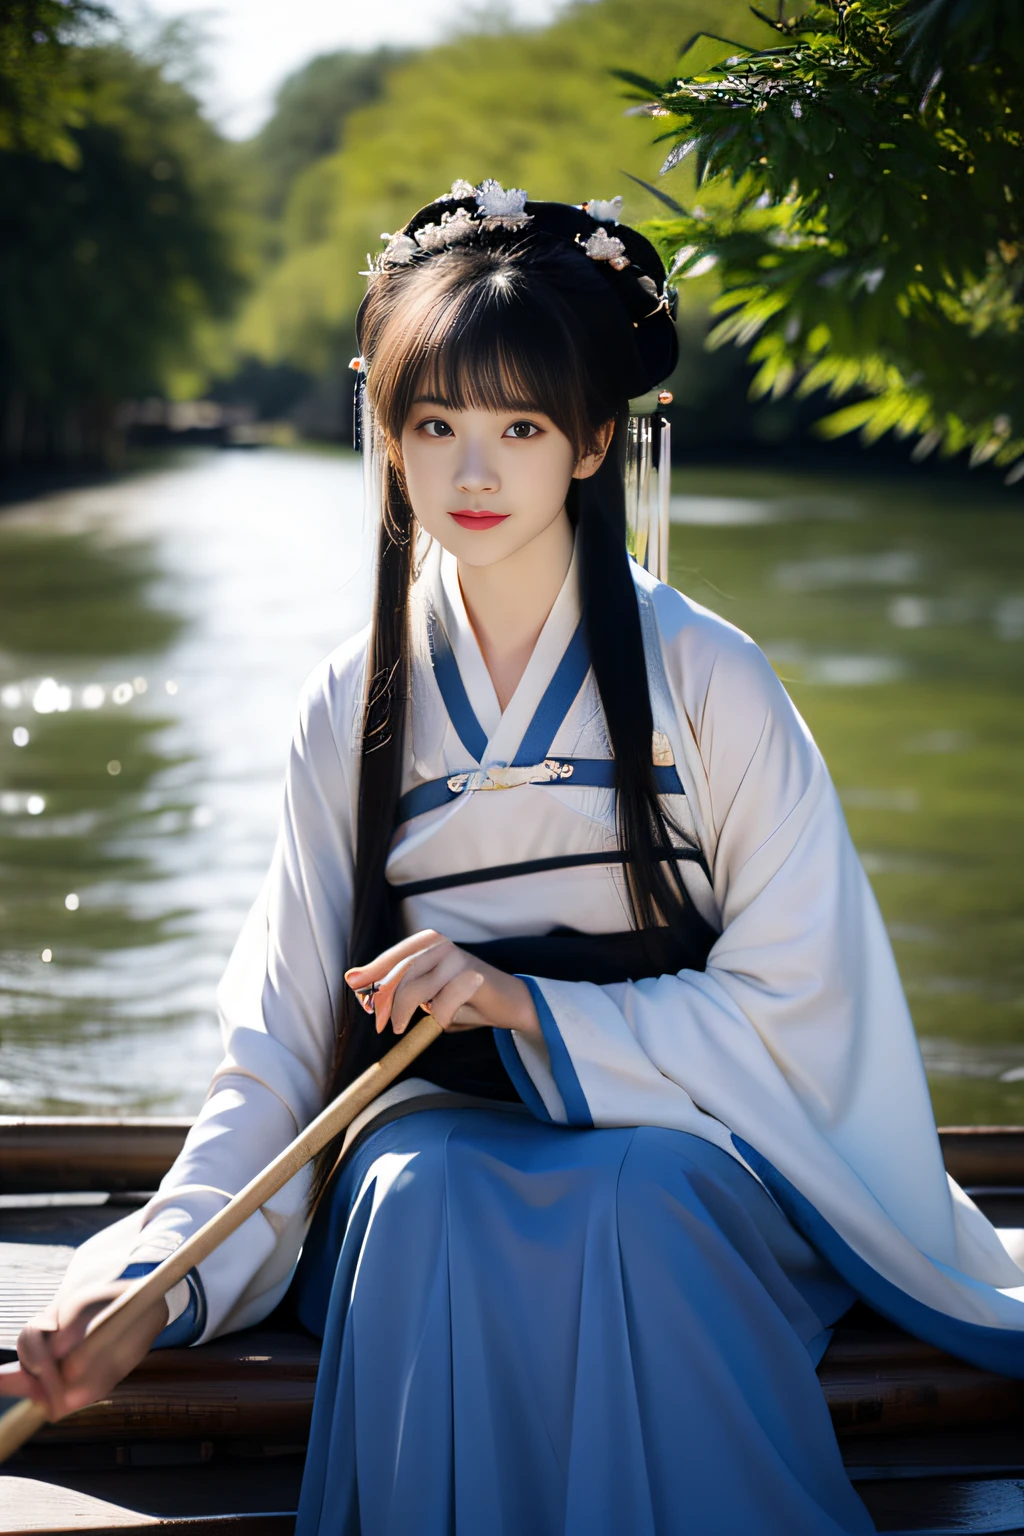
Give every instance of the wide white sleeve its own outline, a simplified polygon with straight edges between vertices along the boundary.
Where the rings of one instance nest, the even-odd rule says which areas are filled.
[[[881,915],[852,844],[834,787],[810,734],[760,650],[737,631],[708,615],[685,625],[665,645],[666,670],[683,730],[695,747],[690,772],[713,883],[723,928],[703,972],[689,971],[610,987],[534,978],[533,987],[547,1050],[515,1036],[520,1057],[552,1119],[599,1126],[655,1124],[690,1130],[733,1149],[738,1135],[812,1195],[818,1181],[865,1186],[906,1235],[932,1256],[961,1261],[923,1067]]]
[[[288,763],[280,828],[268,875],[238,939],[217,993],[224,1057],[213,1076],[208,1096],[181,1152],[154,1197],[145,1207],[80,1249],[64,1283],[73,1286],[131,1263],[164,1258],[270,1161],[321,1108],[333,1050],[334,1021],[346,958],[352,882],[354,803],[352,753],[362,678],[355,649],[350,656],[319,667],[303,690]],[[205,1310],[201,1338],[252,1324],[270,1311],[287,1287],[306,1229],[305,1207],[309,1170],[296,1177],[198,1268]]]

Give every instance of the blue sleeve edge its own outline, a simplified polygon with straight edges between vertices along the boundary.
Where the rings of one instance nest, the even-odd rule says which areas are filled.
[[[545,1123],[554,1123],[536,1087],[523,1064],[509,1030],[497,1028],[492,1031],[500,1058],[516,1090],[525,1105],[537,1119]]]
[[[567,1124],[578,1127],[593,1128],[593,1119],[584,1093],[556,1020],[537,980],[531,976],[519,975],[530,991],[548,1051],[552,1073],[566,1109]]]
[[[197,1268],[192,1268],[185,1277],[189,1290],[189,1301],[184,1311],[172,1322],[166,1325],[151,1346],[152,1350],[185,1347],[194,1344],[201,1337],[206,1325],[207,1309],[204,1289]],[[141,1278],[159,1267],[155,1261],[130,1263],[117,1278],[131,1280]]]

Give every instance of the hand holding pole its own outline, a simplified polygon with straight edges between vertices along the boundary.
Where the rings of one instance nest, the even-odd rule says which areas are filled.
[[[309,1124],[302,1133],[204,1225],[195,1232],[155,1269],[131,1285],[90,1322],[80,1348],[99,1352],[155,1300],[165,1295],[300,1171],[324,1147],[338,1135],[442,1033],[442,1027],[429,1012],[378,1061],[370,1066]],[[48,1422],[45,1409],[28,1397],[0,1416],[0,1464]]]

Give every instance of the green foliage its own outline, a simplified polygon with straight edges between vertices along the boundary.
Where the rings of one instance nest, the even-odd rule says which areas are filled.
[[[672,123],[659,138],[674,143],[662,169],[669,172],[689,158],[708,206],[677,207],[648,227],[682,279],[716,262],[721,287],[711,344],[737,343],[760,365],[754,388],[764,394],[826,390],[833,399],[854,398],[818,425],[827,437],[858,429],[869,443],[889,431],[918,438],[916,455],[970,449],[972,461],[1012,465],[1009,480],[1024,476],[1024,372],[1021,365],[1024,306],[1024,81],[1024,36],[1013,6],[997,0],[820,1],[799,18],[770,20],[779,37],[774,47],[755,51],[707,33],[693,40],[676,77],[663,84],[624,72],[649,114]]]
[[[661,158],[648,142],[647,124],[624,113],[610,69],[617,63],[648,71],[668,69],[682,39],[700,25],[726,24],[753,38],[766,35],[741,0],[661,0],[654,27],[649,0],[575,0],[549,27],[531,30],[492,30],[465,36],[426,51],[387,75],[380,100],[348,116],[340,149],[310,165],[297,180],[286,203],[281,234],[283,254],[259,284],[243,315],[238,338],[242,349],[264,359],[319,372],[351,348],[351,323],[363,289],[367,253],[380,249],[382,231],[396,229],[417,208],[446,189],[454,179],[495,176],[506,185],[525,186],[533,195],[571,200],[627,192],[630,218],[656,211],[657,199],[628,182],[625,171],[651,180]]]
[[[6,0],[0,11],[0,149],[24,152],[71,165],[76,163],[76,147],[69,129],[81,122],[82,101],[73,75],[67,68],[68,43],[108,16],[106,7],[84,0]]]
[[[25,152],[0,154],[0,358],[0,394],[57,407],[61,402],[104,401],[174,388],[176,374],[195,367],[210,344],[215,320],[228,314],[239,293],[242,276],[234,198],[222,144],[187,91],[120,45],[77,48],[64,63],[79,105],[79,121],[67,129],[75,151],[71,161],[41,160]]]

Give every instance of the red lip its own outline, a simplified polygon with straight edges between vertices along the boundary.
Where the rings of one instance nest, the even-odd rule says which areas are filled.
[[[460,527],[477,530],[485,530],[496,526],[507,518],[508,514],[503,514],[483,510],[461,509],[449,514]]]

